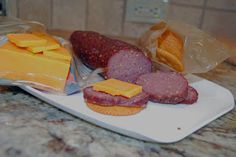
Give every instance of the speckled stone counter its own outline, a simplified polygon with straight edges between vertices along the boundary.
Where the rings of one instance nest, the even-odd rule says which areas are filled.
[[[236,151],[236,109],[218,119],[181,141],[173,144],[169,144],[151,143],[133,139],[104,129],[72,116],[49,105],[16,87],[6,87],[0,86],[0,157],[28,157],[32,156],[37,157],[86,157],[140,157],[177,156],[200,157],[209,156],[220,157],[224,156],[231,157],[235,157]],[[215,69],[207,73],[200,76],[213,81],[229,89],[236,99],[236,67],[230,65],[226,63],[222,63]]]

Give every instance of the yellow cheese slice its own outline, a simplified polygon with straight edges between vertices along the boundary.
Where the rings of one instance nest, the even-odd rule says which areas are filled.
[[[141,86],[126,82],[115,79],[110,79],[103,81],[93,84],[93,88],[94,90],[103,92],[116,96],[118,95],[130,98],[142,92],[142,88]]]
[[[42,32],[33,32],[32,34],[36,36],[44,39],[48,41],[47,42],[46,45],[38,46],[31,46],[27,48],[30,51],[34,53],[37,53],[49,50],[52,50],[60,48],[60,46],[59,42],[52,37],[53,36],[46,34],[48,33]]]
[[[20,47],[38,46],[45,45],[47,42],[47,40],[39,37],[32,34],[29,34],[26,33],[22,34],[8,34],[7,36],[9,41]]]
[[[27,47],[27,51],[28,49],[30,52],[37,53],[49,50],[51,50],[60,48],[60,45],[56,43],[51,42],[47,42],[47,44],[46,45],[38,46],[33,46]]]
[[[43,55],[50,58],[55,59],[59,59],[66,60],[70,61],[71,60],[71,56],[67,49],[63,47],[60,47],[60,48],[53,50],[49,50],[43,51]]]
[[[61,60],[56,60],[43,56],[43,54],[33,54],[27,50],[22,48],[19,48],[13,44],[9,42],[0,47],[0,56],[1,60],[0,65],[0,77],[2,78],[16,80],[30,81],[38,83],[43,84],[57,90],[62,91],[64,90],[65,85],[70,66],[70,62]]]

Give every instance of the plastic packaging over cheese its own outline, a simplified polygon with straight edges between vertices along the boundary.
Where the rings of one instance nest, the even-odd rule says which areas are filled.
[[[113,95],[119,95],[130,98],[142,92],[142,88],[141,86],[126,82],[115,79],[109,79],[107,80],[95,83],[93,86],[93,88],[94,90],[104,92]]]
[[[50,35],[46,34],[48,33],[42,32],[32,32],[32,34],[36,36],[44,39],[51,42],[60,44],[57,40]]]
[[[18,80],[29,81],[45,85],[46,86],[53,88],[56,90],[63,91],[65,86],[70,67],[70,62],[61,60],[50,59],[47,57],[43,56],[43,54],[34,54],[24,49],[16,47],[15,45],[9,42],[7,42],[1,47],[0,48],[0,56],[1,60],[0,65],[0,77],[5,79]]]
[[[2,16],[4,17],[0,17],[1,24],[0,35],[0,85],[19,86],[28,86],[47,92],[55,94],[69,95],[81,91],[81,88],[85,86],[89,83],[91,84],[94,81],[87,81],[88,79],[84,79],[80,77],[77,67],[81,65],[81,63],[76,61],[73,57],[69,41],[59,36],[53,36],[47,33],[45,26],[39,22],[35,21],[23,21],[19,19],[15,18],[8,17]],[[58,45],[61,47],[66,47],[66,49],[69,53],[71,59],[58,59],[55,57],[49,57],[44,55],[42,51],[38,53],[33,53],[26,48],[38,46],[47,45],[48,42]]]

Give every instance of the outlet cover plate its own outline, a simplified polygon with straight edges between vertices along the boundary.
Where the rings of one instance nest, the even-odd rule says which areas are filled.
[[[126,21],[135,22],[154,23],[155,23],[161,19],[164,19],[166,15],[168,8],[168,0],[127,0],[126,7],[126,14],[125,19]]]

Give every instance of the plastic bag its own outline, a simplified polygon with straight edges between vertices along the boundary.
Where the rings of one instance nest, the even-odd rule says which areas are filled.
[[[156,57],[158,45],[157,39],[164,33],[166,29],[168,29],[178,34],[183,40],[184,45],[184,49],[183,60],[182,60],[184,67],[183,73],[204,73],[214,68],[220,63],[229,57],[231,53],[224,45],[206,33],[200,30],[193,26],[175,21],[161,21],[154,25],[141,37],[139,41],[139,45],[143,48],[147,50],[146,52],[151,58],[153,62],[156,66],[156,68],[161,68],[169,70],[175,70],[167,65],[160,62]]]
[[[2,64],[0,65],[1,69],[0,74],[0,85],[29,86],[48,92],[60,94],[72,94],[81,90],[82,85],[85,81],[79,76],[78,72],[77,67],[79,67],[78,63],[75,62],[75,58],[72,53],[71,48],[70,42],[60,37],[54,37],[62,47],[64,47],[69,51],[72,58],[70,62],[68,61],[69,66],[67,76],[65,77],[57,77],[49,72],[41,73],[36,73],[33,71],[22,70],[23,72],[20,70],[13,71],[9,71],[10,68]],[[30,21],[23,21],[19,19],[6,17],[0,17],[0,47],[8,42],[6,35],[10,33],[30,33],[34,32],[47,34],[44,25],[38,22]],[[8,56],[9,61],[3,60],[7,58],[5,56],[0,57],[0,62],[3,63],[11,62],[8,65],[14,64],[12,60],[10,60]],[[54,86],[49,84],[45,84],[38,80],[46,80],[52,84],[56,82],[58,86]],[[41,54],[37,54],[49,63],[51,58],[47,58]],[[57,63],[59,64],[67,62],[65,61],[57,60],[53,60],[53,63]],[[4,50],[0,48],[0,53],[1,51],[3,55]],[[28,54],[33,56],[36,54]],[[49,69],[52,67],[45,67]],[[31,64],[34,66],[34,63]],[[38,67],[41,65],[37,65]]]

